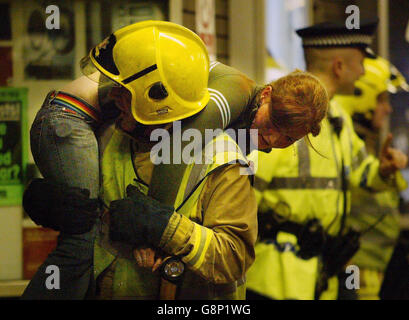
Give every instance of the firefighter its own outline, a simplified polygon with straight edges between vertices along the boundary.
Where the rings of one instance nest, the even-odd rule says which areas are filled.
[[[180,85],[187,86],[187,81],[177,81],[179,73],[173,69],[184,65],[173,63],[184,56],[168,60],[169,51],[160,51],[153,55],[146,55],[143,65],[131,70],[121,67],[128,66],[130,53],[135,47],[135,43],[125,41],[125,36],[146,48],[147,40],[134,36],[132,28],[140,29],[135,25],[119,31],[91,51],[89,61],[106,78],[119,84],[110,90],[121,113],[117,130],[103,132],[100,142],[102,182],[101,198],[109,212],[101,219],[95,244],[94,274],[97,284],[97,297],[105,299],[114,298],[157,298],[160,275],[140,266],[134,257],[135,248],[142,245],[160,249],[183,262],[187,269],[177,298],[244,298],[244,275],[254,258],[253,246],[256,234],[256,205],[248,177],[239,174],[242,167],[246,167],[245,150],[241,150],[234,139],[225,134],[216,137],[210,143],[224,145],[228,148],[214,155],[204,167],[197,163],[189,164],[178,170],[178,164],[167,166],[165,172],[155,172],[150,157],[150,149],[156,144],[149,140],[151,131],[155,129],[169,130],[173,122],[183,119],[184,129],[195,128],[199,132],[212,127],[243,129],[246,134],[252,129],[261,129],[258,135],[248,137],[254,145],[264,149],[287,146],[308,133],[318,134],[328,106],[328,98],[324,87],[316,77],[304,72],[295,72],[269,85],[259,86],[239,71],[216,62],[209,65],[209,102],[205,108],[200,104],[190,103],[191,96],[184,98]],[[69,189],[42,180],[31,184],[25,194],[25,209],[33,216],[39,211],[47,209],[51,212],[58,212],[62,202],[65,210],[75,211],[83,199],[78,192],[73,196]],[[157,201],[146,195],[154,185],[153,180],[156,175],[163,191],[176,193],[176,200],[170,203]],[[179,180],[170,177],[177,171],[182,173]],[[46,199],[54,196],[61,200],[49,203]],[[69,199],[79,197],[71,209]],[[95,76],[95,69],[86,73],[91,77]],[[235,159],[237,163],[226,161],[229,157]],[[161,52],[165,55],[154,64]],[[187,113],[195,108],[196,114]],[[273,124],[272,119],[281,121]],[[183,118],[183,109],[187,118]],[[166,42],[170,37],[163,37]],[[44,221],[36,220],[44,225]]]
[[[44,210],[40,210],[40,217],[33,216],[35,222],[40,221],[48,227],[61,231],[56,249],[48,257],[36,273],[22,297],[29,299],[84,299],[92,282],[92,263],[93,249],[96,230],[94,226],[99,204],[97,200],[100,184],[98,133],[103,127],[115,121],[117,126],[125,131],[131,130],[129,119],[123,115],[119,115],[119,110],[108,96],[114,95],[119,79],[113,75],[120,70],[122,78],[132,95],[133,100],[144,98],[141,109],[148,113],[162,119],[169,115],[155,112],[163,107],[157,101],[171,104],[178,113],[173,112],[170,119],[188,117],[203,110],[210,98],[207,86],[208,82],[209,60],[206,48],[200,38],[188,29],[173,23],[160,21],[147,21],[125,27],[117,31],[91,50],[90,54],[80,62],[84,75],[66,85],[57,91],[53,91],[48,94],[31,127],[30,140],[33,157],[43,176],[52,182],[78,188],[74,196],[84,202],[71,208],[60,203],[61,208],[52,214]],[[61,289],[57,291],[49,290],[44,286],[47,276],[46,269],[48,265],[56,265],[60,268],[61,280]],[[151,65],[156,58],[160,58],[148,79],[137,79],[141,66]],[[130,64],[129,55],[136,53],[133,47],[142,41],[144,45],[138,51],[138,56]],[[48,185],[46,189],[38,189],[45,194],[50,194],[47,188],[64,193],[64,188]],[[111,74],[111,79],[97,71],[99,64],[103,64],[107,74]],[[165,97],[161,81],[166,81],[168,88]],[[182,81],[188,77],[192,79],[187,89]],[[183,60],[183,64],[174,65],[176,58]],[[30,199],[26,197],[24,204],[30,206]],[[59,196],[55,194],[55,199],[49,200],[58,202]],[[147,90],[143,95],[138,90]],[[161,51],[160,46],[169,48]],[[138,112],[138,119],[144,115]],[[81,192],[81,188],[89,190]],[[70,204],[75,203],[70,199]]]
[[[399,194],[405,184],[392,190],[375,194],[370,191],[360,188],[356,189],[352,192],[350,224],[354,228],[362,231],[359,251],[354,255],[349,263],[359,267],[359,288],[356,292],[359,299],[368,300],[374,300],[379,299],[379,292],[386,267],[390,259],[400,231]],[[385,133],[388,117],[392,110],[388,95],[403,91],[408,91],[409,87],[401,73],[388,61],[380,56],[375,59],[364,59],[365,75],[355,83],[354,95],[333,97],[352,118],[355,130],[365,143],[367,151],[377,157],[380,152],[380,136]],[[341,286],[342,292],[348,297],[348,288]]]

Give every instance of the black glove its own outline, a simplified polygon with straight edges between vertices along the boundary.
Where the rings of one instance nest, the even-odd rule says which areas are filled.
[[[325,245],[322,256],[324,272],[330,277],[338,274],[343,271],[343,269],[345,266],[360,248],[360,233],[354,230],[350,229],[346,234],[341,236],[335,237],[328,239]]]
[[[44,227],[71,234],[80,234],[90,231],[99,213],[99,204],[98,200],[89,198],[89,190],[74,187],[70,187],[66,185],[54,183],[46,179],[40,179],[38,178],[31,181],[24,193],[23,198],[23,206],[28,215],[35,223]]]
[[[148,244],[158,247],[163,233],[168,223],[170,218],[174,211],[174,207],[164,205],[152,198],[144,195],[134,186],[128,184],[127,191],[127,198],[111,202],[110,209],[110,240],[126,242],[133,245]]]
[[[347,233],[341,236],[331,237],[327,239],[323,249],[322,258],[322,264],[323,262],[322,270],[319,274],[315,295],[315,298],[318,299],[324,291],[328,289],[328,280],[333,276],[341,274],[344,270],[345,265],[346,265],[359,249],[360,245],[360,233],[351,229]]]

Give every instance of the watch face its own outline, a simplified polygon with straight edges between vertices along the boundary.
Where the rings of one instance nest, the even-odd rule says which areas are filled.
[[[165,262],[165,265],[163,270],[165,275],[170,278],[172,279],[173,278],[174,279],[182,275],[184,271],[184,266],[183,261],[170,259],[168,262]]]

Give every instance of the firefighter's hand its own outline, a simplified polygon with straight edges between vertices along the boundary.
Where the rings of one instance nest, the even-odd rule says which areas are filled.
[[[94,224],[99,214],[99,201],[96,199],[89,199],[90,194],[89,190],[73,187],[69,187],[68,185],[55,183],[47,179],[42,179],[38,178],[31,181],[24,193],[23,198],[23,206],[28,215],[35,223],[44,227],[71,234],[81,234],[90,231]]]
[[[126,242],[133,245],[149,245],[153,247],[158,247],[163,233],[174,211],[172,207],[164,205],[140,192],[136,187],[129,185],[127,188],[127,197],[124,199],[112,201],[109,209],[110,215],[110,239],[114,241],[119,241]]]
[[[408,160],[406,155],[400,151],[389,146],[391,145],[392,139],[392,134],[389,134],[386,139],[382,147],[380,157],[380,161],[379,174],[384,178],[388,178],[398,170],[405,168],[407,164]]]
[[[150,248],[145,248],[139,247],[141,248],[135,248],[133,252],[133,254],[139,267],[150,268],[152,267],[152,272],[154,272],[159,268],[162,263],[163,259],[162,255],[156,251]]]

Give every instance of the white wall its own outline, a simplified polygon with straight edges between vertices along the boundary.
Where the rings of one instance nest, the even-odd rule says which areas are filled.
[[[305,69],[303,51],[301,38],[294,31],[309,25],[309,0],[266,0],[266,46],[276,61],[284,68],[291,72],[294,68]]]
[[[230,32],[229,36],[230,56],[230,64],[261,84],[264,82],[264,73],[266,56],[265,49],[264,7],[264,0],[229,0],[229,24]]]

